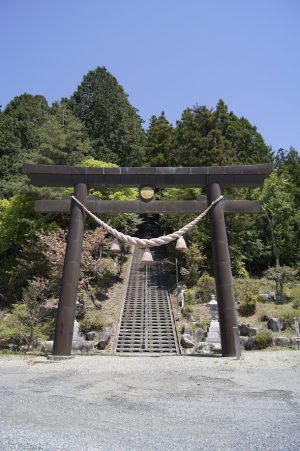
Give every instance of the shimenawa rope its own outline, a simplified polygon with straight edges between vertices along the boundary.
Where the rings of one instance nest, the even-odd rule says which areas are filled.
[[[113,228],[96,216],[91,212],[74,196],[72,196],[72,199],[92,218],[103,228],[109,233],[116,238],[121,241],[127,244],[136,246],[142,248],[148,248],[155,247],[167,244],[181,237],[187,232],[203,218],[210,210],[214,205],[222,200],[223,196],[218,197],[216,200],[212,201],[210,205],[198,216],[192,221],[174,233],[156,238],[148,239],[141,239],[136,237],[132,237],[124,234]]]

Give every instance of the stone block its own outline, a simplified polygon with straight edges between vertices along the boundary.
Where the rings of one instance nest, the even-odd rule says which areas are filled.
[[[256,341],[254,337],[248,337],[244,344],[244,349],[247,350],[252,350],[256,349]]]
[[[289,346],[291,343],[290,338],[286,337],[276,337],[275,340],[275,345],[280,346]]]
[[[97,345],[97,348],[100,350],[104,350],[109,342],[110,340],[110,334],[108,331],[103,333],[102,334],[99,341]]]
[[[272,330],[273,332],[277,332],[283,330],[285,330],[287,326],[286,321],[280,318],[278,318],[272,317],[274,318],[269,318],[267,324],[268,329]]]
[[[190,348],[194,347],[193,338],[191,335],[187,334],[183,334],[181,338],[181,346],[184,348]]]
[[[240,336],[246,337],[255,336],[258,330],[249,326],[251,325],[243,323],[239,326]]]
[[[91,332],[87,332],[86,335],[86,340],[89,341],[93,341],[95,339],[96,333],[95,331],[89,331]]]
[[[248,339],[249,337],[242,336],[238,337],[240,338],[240,343],[243,347],[244,345]]]
[[[199,342],[194,348],[192,352],[192,355],[197,355],[214,354],[214,353],[218,354],[222,352],[221,344],[219,343],[215,343]]]
[[[42,348],[44,352],[48,353],[52,353],[53,349],[53,340],[51,341],[46,341],[43,346],[43,348]]]
[[[73,341],[72,344],[72,354],[73,352],[78,353],[85,353],[92,352],[94,349],[94,343],[91,341],[82,340],[80,341]]]
[[[204,332],[201,328],[197,328],[197,330],[196,328],[193,334],[193,340],[195,343],[202,342],[204,338],[205,333]]]

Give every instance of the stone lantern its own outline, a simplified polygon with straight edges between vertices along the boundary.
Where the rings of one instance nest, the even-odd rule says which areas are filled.
[[[208,343],[219,343],[221,342],[220,337],[220,328],[218,319],[218,313],[216,296],[213,293],[211,296],[211,300],[207,305],[210,309],[211,316],[211,320],[207,333],[205,340]]]
[[[211,296],[211,301],[206,305],[209,306],[211,315],[211,320],[213,321],[217,320],[218,316],[218,312],[216,296],[213,293]]]

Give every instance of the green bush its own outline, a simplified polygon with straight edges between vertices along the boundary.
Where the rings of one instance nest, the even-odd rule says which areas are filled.
[[[259,317],[259,320],[263,322],[264,322],[268,321],[269,317],[269,315],[267,313],[263,312],[262,311]]]
[[[80,325],[80,331],[84,334],[91,331],[97,331],[99,332],[103,330],[104,326],[104,321],[101,312],[97,310],[93,310],[85,315],[85,317],[81,320]]]
[[[211,294],[216,294],[215,281],[213,277],[209,276],[209,274],[205,272],[204,272],[200,278],[198,279],[197,286],[196,299],[201,303],[208,303],[211,299]]]
[[[33,279],[23,291],[22,304],[17,304],[13,305],[11,312],[6,318],[1,320],[0,325],[0,346],[3,347],[11,343],[18,346],[25,345],[29,351],[36,347],[40,341],[45,340],[52,327],[53,323],[51,316],[51,311],[45,307],[46,300],[45,293],[47,288],[43,279]]]
[[[185,304],[190,304],[194,302],[195,298],[195,294],[193,289],[185,289],[184,292],[184,300]]]
[[[285,311],[281,316],[281,318],[285,321],[286,327],[290,329],[294,329],[294,318],[298,316],[300,316],[300,311],[299,309],[297,310],[292,308],[290,309]]]
[[[100,288],[106,288],[111,286],[116,280],[118,273],[118,268],[113,259],[107,258],[106,257],[105,262],[106,264],[97,275],[97,286]]]
[[[258,349],[264,349],[273,344],[272,333],[271,331],[267,330],[265,331],[263,331],[256,334],[255,339],[255,347]]]
[[[290,295],[292,299],[293,303],[293,308],[297,309],[300,308],[300,287],[295,287],[290,290]]]
[[[238,311],[241,316],[246,316],[246,317],[254,315],[256,311],[256,308],[257,296],[249,293],[247,294],[246,295],[244,300],[239,306]]]
[[[210,324],[210,319],[204,319],[200,321],[199,326],[199,327],[205,331],[206,329],[207,331],[207,329]]]
[[[191,306],[189,305],[185,305],[182,310],[182,313],[191,313],[189,314],[193,313],[193,310]]]
[[[249,294],[254,294],[252,295],[258,296],[259,290],[259,283],[257,280],[248,278],[246,279],[234,279],[233,281],[235,296],[237,303],[242,303]]]
[[[196,243],[191,243],[184,253],[184,258],[185,260],[184,267],[181,268],[180,273],[182,277],[183,282],[186,286],[190,288],[196,284],[199,277],[199,271],[204,262],[205,258],[201,250]]]
[[[21,338],[18,333],[17,329],[13,327],[10,321],[5,319],[1,319],[0,322],[0,348],[4,348],[10,344],[18,345],[18,346],[23,343],[21,343]]]

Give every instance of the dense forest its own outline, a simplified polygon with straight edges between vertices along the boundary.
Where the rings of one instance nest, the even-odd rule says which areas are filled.
[[[31,309],[32,323],[39,324],[41,334],[45,334],[52,326],[50,321],[43,323],[44,310],[32,308],[35,302],[51,305],[57,303],[68,221],[68,215],[58,214],[41,215],[34,212],[34,200],[40,198],[59,198],[69,190],[32,187],[22,171],[23,162],[37,163],[100,166],[199,166],[264,163],[273,162],[274,169],[262,188],[225,191],[238,199],[260,199],[262,209],[259,215],[227,215],[226,219],[232,264],[233,274],[237,278],[257,277],[281,271],[281,278],[297,277],[300,259],[300,157],[296,149],[271,149],[257,130],[245,117],[239,117],[229,110],[221,98],[213,110],[197,104],[184,110],[174,127],[163,113],[152,117],[146,130],[136,108],[131,105],[123,88],[105,68],[98,68],[85,75],[80,85],[70,98],[64,98],[50,105],[42,95],[23,94],[14,98],[0,113],[0,304],[3,309],[13,309],[13,315],[20,319]],[[116,261],[109,251],[109,238],[92,224],[87,222],[84,244],[79,298],[92,295],[100,298],[105,289],[117,276],[122,261]],[[192,287],[205,274],[212,274],[210,235],[208,221],[203,221],[187,236],[188,250],[182,257],[181,275],[185,286]],[[131,214],[104,217],[113,225],[128,234],[138,234],[141,226],[147,227],[147,218]],[[151,218],[158,232],[167,233],[186,223],[190,217],[177,215],[156,215]],[[166,189],[156,192],[157,198],[192,199],[203,193],[198,189]],[[138,195],[136,189],[125,189],[120,191],[110,190],[91,193],[102,198],[133,199]],[[33,339],[24,325],[27,345]],[[168,247],[170,259],[174,254],[174,248]]]

